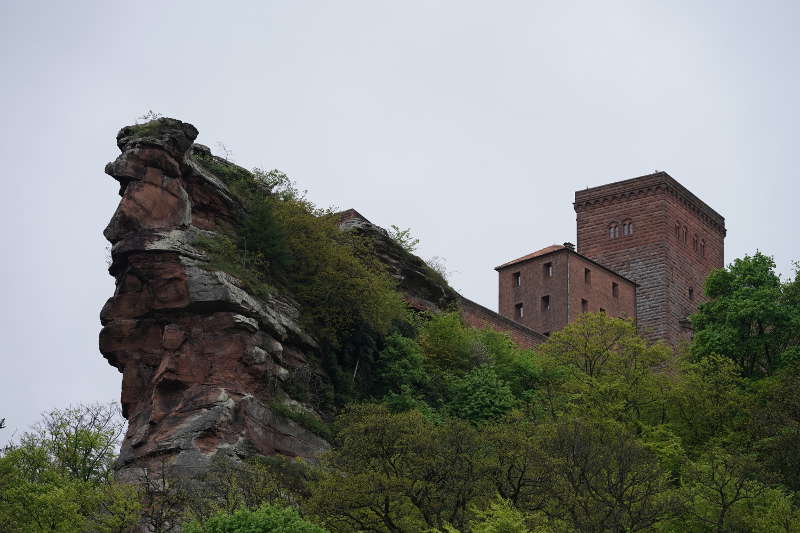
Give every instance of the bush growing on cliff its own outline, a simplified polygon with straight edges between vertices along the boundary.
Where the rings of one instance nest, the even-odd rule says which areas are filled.
[[[272,283],[287,287],[290,293],[300,304],[306,324],[311,327],[317,337],[339,349],[355,331],[366,329],[380,335],[386,334],[394,321],[405,319],[405,306],[392,281],[372,252],[371,243],[365,238],[339,229],[337,219],[333,211],[316,208],[285,174],[276,170],[266,172],[256,168],[252,173],[212,156],[197,157],[202,165],[221,178],[244,203],[246,211],[237,234],[236,253],[226,252],[241,258],[245,264],[248,257],[253,258],[247,268],[255,272],[251,278],[262,277]]]

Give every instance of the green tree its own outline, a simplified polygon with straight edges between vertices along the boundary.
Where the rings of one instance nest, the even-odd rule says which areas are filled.
[[[555,416],[558,411],[599,419],[607,418],[623,422],[638,431],[644,426],[664,423],[667,393],[669,386],[669,373],[670,351],[664,344],[650,344],[636,334],[635,328],[631,322],[607,316],[603,313],[584,313],[574,322],[554,334],[536,350],[541,359],[540,386],[550,413]]]
[[[723,355],[734,361],[743,376],[756,378],[770,375],[787,363],[800,355],[800,272],[796,273],[794,280],[783,284],[775,271],[775,260],[757,251],[753,256],[747,256],[735,260],[729,267],[712,272],[705,282],[705,293],[709,301],[700,305],[697,312],[691,318],[695,332],[692,344],[692,354],[697,358],[703,358],[715,354]]]
[[[390,225],[389,233],[390,237],[394,240],[408,253],[414,253],[419,243],[419,239],[412,236],[410,228],[402,229],[395,225]]]
[[[111,477],[111,468],[123,426],[116,404],[93,404],[51,411],[17,442],[7,446],[0,455],[0,530],[11,533],[47,531],[70,532],[74,531],[121,532],[128,528],[137,518],[139,509],[132,487],[114,483]]]
[[[203,521],[193,521],[183,527],[184,533],[327,533],[326,530],[301,517],[295,509],[268,504],[265,504],[254,510],[244,508],[231,512],[221,511]]]
[[[451,420],[441,424],[433,424],[416,411],[393,414],[383,405],[364,404],[350,407],[339,419],[340,428],[337,445],[325,458],[318,478],[311,483],[308,507],[331,531],[417,532],[450,524],[458,529],[466,526],[473,505],[479,505],[491,498],[486,461],[479,432],[467,422]]]
[[[800,491],[800,456],[797,452],[800,447],[800,362],[796,362],[781,370],[774,378],[766,380],[759,384],[755,398],[748,402],[752,407],[747,426],[756,442],[756,449],[762,465],[785,486],[794,491]]]
[[[696,363],[684,363],[681,374],[674,387],[670,390],[668,406],[670,425],[681,438],[686,449],[698,454],[710,442],[728,441],[744,434],[743,427],[747,420],[747,413],[745,409],[751,398],[743,387],[744,383],[738,372],[735,364],[731,360],[721,356],[710,356]]]
[[[550,517],[562,520],[577,531],[640,531],[651,527],[674,514],[676,505],[668,473],[662,468],[655,453],[641,444],[621,426],[614,424],[574,420],[555,425],[543,442],[546,463],[552,482],[547,491],[548,504],[543,511]]]
[[[492,366],[484,365],[472,370],[462,377],[455,380],[451,383],[447,408],[455,417],[475,422],[479,422],[498,418],[510,411],[516,405],[516,399],[508,384],[499,378]]]
[[[758,467],[751,455],[734,455],[721,448],[712,448],[698,460],[687,465],[683,478],[682,494],[686,502],[690,523],[699,531],[711,530],[720,533],[733,530],[742,530],[736,527],[736,522],[748,514],[745,504],[760,498],[768,488],[756,479]]]

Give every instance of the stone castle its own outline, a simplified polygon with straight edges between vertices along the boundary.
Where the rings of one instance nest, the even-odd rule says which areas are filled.
[[[651,174],[575,192],[574,208],[577,216],[577,251],[571,243],[550,246],[496,267],[499,275],[499,314],[546,336],[573,321],[583,312],[605,312],[613,316],[633,319],[641,333],[652,340],[661,340],[675,347],[692,334],[688,317],[703,300],[703,284],[710,271],[724,266],[724,240],[726,233],[724,218],[664,171]]]

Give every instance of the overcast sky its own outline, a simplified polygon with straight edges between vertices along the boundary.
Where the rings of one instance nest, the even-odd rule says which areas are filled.
[[[117,185],[103,173],[104,164],[118,156],[114,134],[149,109],[193,123],[200,131],[199,141],[217,150],[221,141],[245,167],[280,168],[294,178],[318,205],[355,208],[378,225],[409,227],[421,241],[419,255],[445,257],[453,285],[469,298],[496,309],[496,265],[549,244],[575,240],[574,190],[664,169],[727,219],[726,262],[759,249],[774,256],[782,273],[792,274],[792,261],[799,258],[797,228],[800,67],[800,3],[763,1],[579,2],[295,1],[276,2],[0,1],[0,98],[6,115],[0,136],[3,188],[0,224],[3,246],[0,274],[5,297],[0,318],[0,416],[9,418],[0,443],[35,421],[42,410],[74,403],[119,398],[120,376],[98,353],[99,311],[115,287],[105,267],[106,245],[101,233],[118,203]]]

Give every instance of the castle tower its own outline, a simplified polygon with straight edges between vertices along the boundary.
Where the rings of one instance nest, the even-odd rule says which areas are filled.
[[[656,173],[575,192],[574,206],[577,217],[577,245],[579,253],[613,270],[637,284],[636,315],[639,331],[651,339],[661,339],[674,346],[691,335],[688,317],[703,300],[703,284],[710,271],[724,266],[724,239],[726,232],[724,218],[665,172]]]

